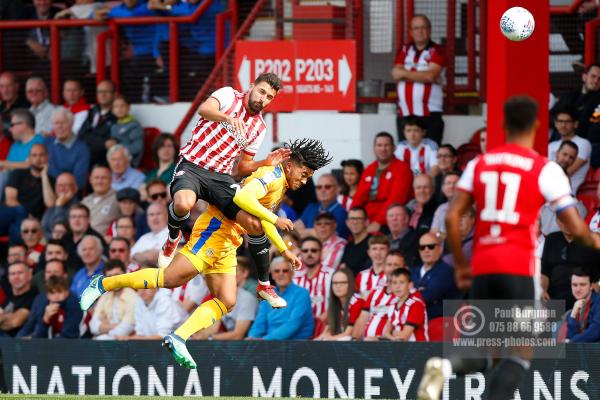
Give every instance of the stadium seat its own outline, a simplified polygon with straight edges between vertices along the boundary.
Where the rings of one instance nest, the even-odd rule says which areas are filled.
[[[577,197],[578,200],[580,200],[586,209],[588,213],[588,215],[593,214],[600,204],[600,202],[597,197],[596,195],[592,196],[587,195],[583,194],[579,194]]]
[[[162,133],[159,129],[155,127],[144,127],[144,151],[141,162],[140,161],[139,169],[143,171],[147,171],[152,169],[157,168],[157,163],[152,152],[152,146],[155,139]]]
[[[459,332],[456,330],[453,317],[438,317],[432,319],[428,321],[428,334],[430,342],[443,342],[445,338],[456,338],[460,336]]]
[[[582,183],[577,192],[577,197],[583,196],[590,197],[597,197],[596,193],[597,193],[598,182],[586,182]]]
[[[457,149],[457,162],[458,166],[462,171],[466,167],[467,163],[481,153],[480,140],[480,134],[483,129],[477,129],[472,136],[469,142],[462,145]]]

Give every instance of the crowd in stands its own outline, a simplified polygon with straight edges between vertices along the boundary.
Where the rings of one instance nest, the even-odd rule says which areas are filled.
[[[98,83],[95,105],[86,104],[78,80],[64,81],[62,106],[50,104],[45,80],[35,77],[27,79],[23,98],[16,75],[6,71],[0,75],[0,89],[3,132],[0,150],[3,201],[0,207],[0,235],[6,243],[7,255],[0,277],[0,334],[4,336],[112,340],[157,339],[170,332],[210,295],[201,275],[177,289],[122,289],[105,294],[90,312],[82,313],[76,302],[93,275],[102,273],[108,276],[157,266],[158,250],[167,239],[167,206],[170,201],[169,184],[178,155],[178,142],[169,133],[158,135],[151,149],[144,148],[143,127],[129,114],[129,103],[109,80]],[[442,339],[443,301],[462,297],[454,282],[452,260],[445,245],[445,215],[461,174],[460,151],[443,142],[443,124],[433,99],[410,100],[413,110],[404,108],[405,97],[399,95],[398,142],[390,132],[376,133],[373,144],[374,162],[365,166],[361,160],[345,160],[342,169],[323,174],[297,192],[288,193],[278,212],[294,221],[295,231],[283,234],[304,263],[297,273],[273,250],[270,273],[278,294],[288,302],[286,309],[272,309],[266,301],[259,304],[254,294],[256,281],[242,245],[237,269],[238,303],[223,320],[193,337],[199,340],[282,340],[286,339],[427,341]],[[569,310],[564,317],[567,341],[600,341],[600,307],[597,278],[592,269],[600,263],[600,254],[579,246],[550,211],[542,209],[540,220],[541,299],[564,300]],[[579,212],[587,214],[591,230],[600,233],[600,179],[595,178],[595,157],[600,144],[594,137],[600,118],[600,66],[592,65],[582,74],[583,88],[560,97],[551,111],[553,121],[548,155],[570,175],[574,195],[580,195]],[[445,64],[442,48],[430,41],[430,21],[419,15],[412,20],[411,30],[414,43],[401,49],[393,73],[401,92],[409,85],[435,85]],[[475,210],[470,210],[461,220],[462,244],[468,256],[472,251]],[[140,163],[145,153],[152,152],[156,163],[150,168]],[[406,61],[430,51],[431,55],[419,57],[420,69],[414,71]],[[581,197],[582,190],[592,186],[594,196]],[[485,153],[484,135],[480,135],[481,152]],[[191,215],[202,213],[202,203]]]

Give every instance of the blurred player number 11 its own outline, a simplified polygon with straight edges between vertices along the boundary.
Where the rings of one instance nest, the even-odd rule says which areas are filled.
[[[355,110],[355,42],[350,40],[305,40],[299,41],[288,40],[284,41],[257,42],[253,41],[237,41],[236,46],[236,83],[241,90],[246,90],[254,79],[263,72],[273,72],[279,76],[283,85],[276,101],[269,106],[269,111],[318,110],[330,110],[351,111]]]
[[[504,172],[500,173],[492,171],[481,172],[481,180],[485,186],[485,197],[484,208],[481,212],[480,217],[483,221],[504,223],[511,224],[517,224],[519,221],[519,213],[515,211],[517,199],[520,187],[521,177],[518,173]],[[498,196],[499,182],[506,186],[505,187],[502,204],[502,208],[498,210]]]

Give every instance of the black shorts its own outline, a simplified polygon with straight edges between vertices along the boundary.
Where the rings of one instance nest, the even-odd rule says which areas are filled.
[[[240,209],[233,201],[236,191],[239,187],[237,183],[231,175],[221,173],[207,170],[182,158],[181,157],[173,173],[173,177],[170,187],[171,197],[174,198],[174,194],[178,191],[185,189],[194,191],[198,199],[201,199],[215,206],[228,218],[235,221],[236,216]]]
[[[473,278],[470,294],[470,298],[474,300],[535,300],[535,286],[533,277],[516,275],[500,274],[489,274],[487,275],[480,275]]]

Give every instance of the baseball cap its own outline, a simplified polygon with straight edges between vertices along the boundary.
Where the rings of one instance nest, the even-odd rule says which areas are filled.
[[[139,204],[140,201],[140,196],[139,192],[135,189],[131,188],[123,188],[118,191],[116,195],[117,201],[128,200],[132,200]]]

